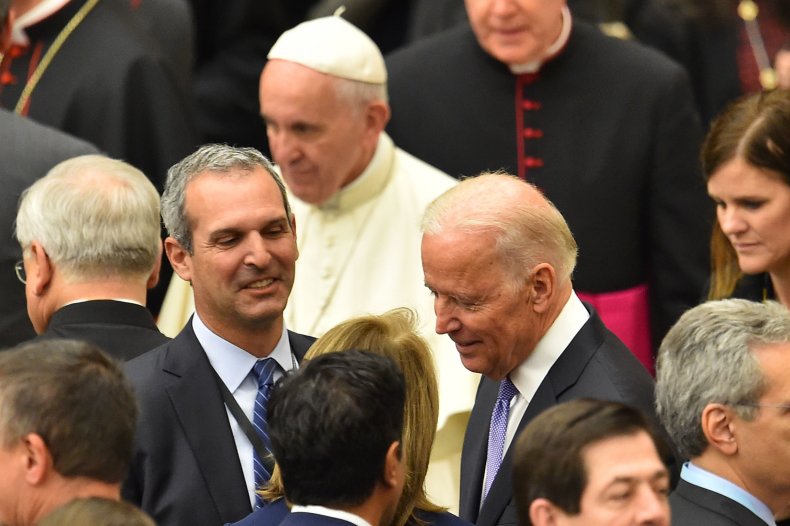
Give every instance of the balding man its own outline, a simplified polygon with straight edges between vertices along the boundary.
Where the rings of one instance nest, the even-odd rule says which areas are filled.
[[[571,277],[576,261],[576,243],[561,213],[533,186],[506,174],[488,173],[465,180],[433,202],[426,212],[423,225],[422,255],[425,283],[435,298],[438,333],[446,334],[453,340],[465,368],[483,375],[465,437],[461,468],[460,517],[481,526],[516,523],[516,512],[512,502],[510,444],[517,433],[541,411],[563,401],[582,397],[625,402],[653,415],[653,380],[621,341],[604,326],[593,308],[582,303],[574,292]]]

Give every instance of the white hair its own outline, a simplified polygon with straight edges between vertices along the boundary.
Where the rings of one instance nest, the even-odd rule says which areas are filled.
[[[61,162],[49,171],[47,175],[25,190],[21,196],[16,221],[16,237],[24,252],[35,241],[39,242],[52,262],[56,264],[67,280],[74,281],[105,276],[145,277],[152,271],[160,254],[161,240],[160,235],[159,196],[154,186],[142,172],[127,163],[98,155],[85,155]]]

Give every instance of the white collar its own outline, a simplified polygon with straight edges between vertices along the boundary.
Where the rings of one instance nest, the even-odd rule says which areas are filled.
[[[291,513],[310,513],[335,518],[349,522],[357,526],[372,526],[368,522],[361,517],[352,513],[329,508],[323,506],[311,505],[301,506],[303,505],[294,505],[291,510]]]
[[[16,19],[12,31],[12,43],[19,45],[29,45],[29,40],[24,29],[45,19],[62,9],[71,0],[43,0],[26,13]]]
[[[228,388],[231,393],[235,392],[250,372],[258,358],[224,339],[209,329],[195,312],[192,322],[192,327],[198,340],[210,361],[211,365]],[[283,324],[283,331],[279,340],[269,357],[274,358],[286,373],[295,366],[285,325]]]
[[[572,290],[569,298],[552,325],[536,345],[534,351],[510,374],[510,378],[522,397],[528,402],[533,398],[536,391],[556,361],[590,317],[588,312],[573,290]]]
[[[567,6],[563,6],[562,11],[562,26],[560,34],[557,39],[546,51],[543,57],[534,61],[522,64],[508,64],[512,73],[516,74],[533,73],[539,70],[546,60],[558,54],[566,44],[569,38],[572,26],[572,16]]]

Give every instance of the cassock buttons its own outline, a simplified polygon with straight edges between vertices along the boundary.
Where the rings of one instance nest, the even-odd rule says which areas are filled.
[[[543,132],[541,129],[533,128],[526,128],[523,130],[523,134],[526,139],[537,139],[543,137]]]
[[[539,168],[544,166],[544,162],[541,158],[531,157],[526,157],[524,160],[524,165],[528,168]]]

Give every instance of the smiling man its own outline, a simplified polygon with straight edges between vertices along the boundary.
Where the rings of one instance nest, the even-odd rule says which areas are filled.
[[[236,521],[249,514],[257,503],[254,488],[268,481],[271,471],[265,409],[272,383],[299,363],[313,339],[287,331],[282,316],[294,279],[297,251],[294,223],[284,187],[268,160],[253,148],[235,148],[223,145],[206,145],[171,168],[162,200],[162,216],[170,237],[165,240],[166,253],[178,275],[193,285],[196,315],[173,341],[127,364],[126,371],[136,391],[142,411],[131,473],[123,488],[124,497],[149,512],[159,525],[213,525]]]
[[[422,259],[426,286],[434,296],[438,333],[450,336],[466,369],[483,374],[465,437],[461,467],[460,517],[483,526],[515,523],[515,509],[512,505],[510,444],[517,433],[538,414],[556,403],[582,397],[625,402],[653,415],[653,380],[621,341],[604,326],[593,308],[581,302],[573,290],[571,278],[576,259],[576,243],[561,214],[534,186],[502,173],[488,173],[465,180],[430,204],[423,221]]]
[[[573,400],[548,409],[526,427],[514,447],[514,498],[518,511],[520,526],[667,526],[671,523],[668,499],[670,480],[669,473],[658,453],[665,446],[655,434],[645,416],[634,408],[617,403],[594,400]]]

